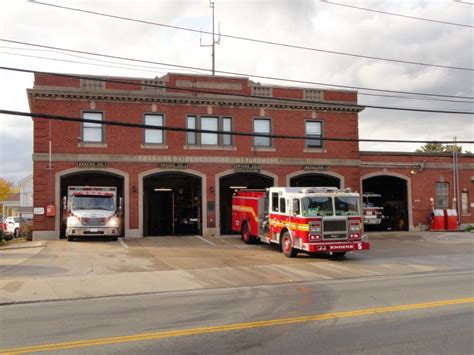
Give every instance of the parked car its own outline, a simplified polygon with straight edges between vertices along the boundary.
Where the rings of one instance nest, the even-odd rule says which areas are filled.
[[[15,217],[7,217],[4,222],[4,234],[7,240],[8,239],[17,238],[19,235],[20,228],[20,224],[27,223],[27,219],[17,216],[13,216]]]

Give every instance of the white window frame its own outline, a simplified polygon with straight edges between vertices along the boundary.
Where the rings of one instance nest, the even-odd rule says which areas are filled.
[[[253,121],[253,132],[256,133],[272,135],[272,122],[270,118],[264,117],[255,117]],[[265,137],[255,136],[253,142],[254,140],[254,147],[272,147],[272,139],[269,137]],[[259,127],[257,131],[256,123],[259,122],[265,122],[263,121],[268,122],[268,130],[263,131]]]
[[[186,116],[186,128],[201,130],[210,130],[202,123],[208,119],[213,119],[217,120],[217,129],[212,128],[211,130],[216,130],[216,133],[187,132],[186,144],[193,146],[233,146],[233,135],[229,134],[219,133],[220,132],[226,131],[230,133],[233,131],[233,119],[231,116],[223,115],[196,115],[190,114]],[[212,137],[216,137],[211,141],[208,139]]]
[[[82,142],[87,143],[104,143],[104,127],[102,123],[98,123],[82,122],[81,132]],[[95,120],[99,122],[104,122],[104,116],[103,112],[91,111],[85,111],[81,113],[83,119]],[[100,131],[100,139],[96,139],[88,136],[93,132],[97,133],[97,131]]]
[[[435,187],[436,198],[435,203],[435,208],[440,209],[445,209],[449,208],[449,184],[445,182],[436,182]]]
[[[306,120],[305,123],[305,135],[307,138],[305,141],[305,146],[308,148],[322,148],[323,146],[323,122],[319,120]],[[319,129],[320,133],[316,134],[308,133],[308,124],[319,124]],[[314,142],[316,141],[320,142],[318,143],[320,144],[313,144],[310,142]]]
[[[165,139],[164,130],[160,130],[145,128],[144,131],[144,144],[157,144],[161,145],[165,143]],[[144,124],[149,126],[153,126],[162,127],[165,125],[165,119],[164,114],[152,113],[144,113]],[[160,119],[161,123],[154,123],[146,120],[159,119]],[[156,139],[152,137],[156,135]]]

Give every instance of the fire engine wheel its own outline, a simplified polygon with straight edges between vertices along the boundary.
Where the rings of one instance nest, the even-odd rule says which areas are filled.
[[[292,239],[289,233],[286,231],[283,235],[281,241],[281,248],[284,255],[291,258],[295,257],[297,255],[297,251],[293,246]]]
[[[244,242],[246,244],[251,244],[254,242],[254,238],[250,235],[250,230],[247,222],[242,225],[241,234],[241,238]]]

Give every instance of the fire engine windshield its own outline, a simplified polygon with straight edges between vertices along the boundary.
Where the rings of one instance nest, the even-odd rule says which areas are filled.
[[[113,211],[114,209],[114,201],[112,196],[74,196],[72,204],[72,209],[76,210],[87,209],[93,209]]]
[[[355,196],[336,196],[335,199],[336,215],[358,215],[360,214],[359,209],[359,198]]]
[[[311,197],[303,197],[301,201],[302,209],[302,215],[310,217],[315,216],[320,216],[333,215],[332,198],[327,196],[313,196]]]

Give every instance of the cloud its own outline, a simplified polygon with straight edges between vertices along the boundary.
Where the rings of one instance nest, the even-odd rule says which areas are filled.
[[[451,66],[472,67],[474,62],[474,40],[471,29],[408,19],[335,6],[319,1],[291,0],[244,1],[230,0],[215,0],[216,24],[220,23],[222,33],[315,48]],[[211,69],[211,48],[199,46],[201,34],[77,13],[23,1],[10,0],[1,2],[0,21],[0,37],[86,51]],[[222,37],[216,49],[217,70],[335,84],[465,96],[474,97],[474,72],[372,60],[243,41]],[[361,138],[427,139],[450,140],[455,136],[460,140],[473,140],[474,118],[465,115],[435,114],[367,109],[360,114],[359,130]],[[133,62],[110,59],[114,64],[59,54],[0,42],[0,65],[42,70],[86,74],[149,77],[161,76],[168,72],[182,72],[182,69],[148,64],[149,68],[115,68],[111,66],[127,66]],[[208,0],[194,1],[62,1],[50,0],[57,4],[184,27],[211,30],[211,12]],[[32,125],[31,119],[1,115],[0,120],[0,175],[17,181],[31,172]],[[353,5],[459,23],[472,24],[472,7],[455,2],[411,1],[386,1],[360,0]],[[25,89],[33,86],[32,75],[0,71],[0,108],[29,111]],[[360,104],[473,111],[474,104],[378,97],[359,95]],[[372,144],[362,143],[361,149],[414,151],[419,145]],[[14,56],[5,52],[97,63],[94,65],[54,62],[43,59]],[[211,36],[202,34],[202,44],[210,44]],[[285,85],[282,81],[255,79],[257,81]],[[473,152],[474,145],[462,145]]]

